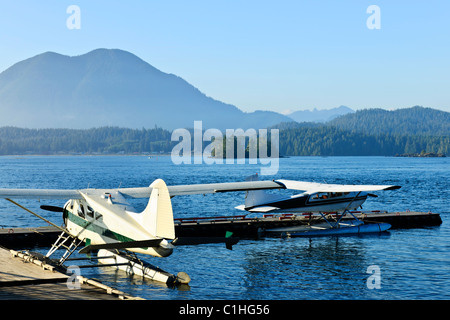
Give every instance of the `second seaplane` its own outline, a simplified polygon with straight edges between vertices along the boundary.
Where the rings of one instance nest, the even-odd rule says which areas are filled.
[[[231,237],[180,238],[176,236],[171,198],[175,196],[198,194],[246,191],[246,204],[238,208],[251,212],[287,211],[306,212],[340,211],[341,215],[336,223],[331,223],[323,216],[328,225],[324,228],[311,230],[268,230],[274,232],[288,232],[293,235],[305,235],[310,236],[349,233],[361,233],[387,230],[390,226],[386,224],[367,225],[355,218],[357,222],[350,225],[341,223],[342,216],[365,201],[369,191],[392,190],[401,187],[390,185],[337,185],[285,180],[259,181],[254,176],[246,181],[221,183],[167,186],[163,180],[157,179],[148,187],[133,188],[68,190],[62,189],[0,189],[0,198],[4,198],[62,231],[61,235],[46,255],[48,259],[60,246],[67,249],[59,260],[61,266],[78,247],[82,246],[80,253],[98,252],[99,259],[104,259],[111,264],[122,265],[128,270],[132,267],[135,273],[140,273],[149,278],[168,283],[189,283],[189,276],[183,273],[174,276],[151,265],[145,265],[137,258],[126,256],[118,250],[160,257],[168,257],[178,245],[225,242],[228,249],[239,240]],[[41,205],[42,209],[51,211],[62,212],[65,225],[61,227],[16,202],[17,199],[69,199],[63,207]],[[300,195],[284,198],[263,192],[268,189],[291,189],[306,191]],[[149,198],[148,204],[142,212],[138,212],[126,199],[130,198]]]

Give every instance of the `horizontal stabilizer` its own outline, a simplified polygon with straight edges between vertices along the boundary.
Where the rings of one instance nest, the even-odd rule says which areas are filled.
[[[104,249],[119,249],[136,248],[155,247],[159,246],[159,245],[163,239],[152,239],[150,240],[133,241],[125,242],[121,242],[109,243],[94,245],[89,245],[83,248],[78,252],[80,253],[88,253],[95,250]]]
[[[238,206],[237,206],[234,208],[239,210],[253,212],[265,213],[270,212],[275,210],[279,210],[281,208],[270,206],[265,206],[255,207],[249,210],[246,210],[246,206],[243,204]]]
[[[259,206],[261,207],[256,207],[249,210],[247,211],[252,212],[266,213],[269,212],[276,210],[278,210],[281,208],[270,206]]]

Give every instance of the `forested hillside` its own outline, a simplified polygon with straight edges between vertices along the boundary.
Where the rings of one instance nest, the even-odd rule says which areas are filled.
[[[284,123],[274,127],[280,128],[280,153],[286,155],[379,155],[390,156],[404,154],[417,154],[424,153],[449,154],[450,150],[450,113],[438,110],[416,106],[411,108],[389,111],[381,109],[373,109],[361,110],[341,116],[325,124],[303,123]]]
[[[411,154],[424,152],[431,153],[449,154],[450,150],[450,136],[428,136],[416,135],[384,134],[372,135],[351,131],[342,130],[334,127],[322,126],[323,127],[304,128],[293,128],[285,130],[280,130],[280,154],[288,156],[386,156],[393,156],[403,154]]]
[[[432,136],[445,135],[450,135],[450,113],[434,109],[416,106],[414,107],[389,111],[381,109],[374,109],[360,110],[354,113],[350,113],[337,118],[326,124],[345,130],[359,132],[363,132],[367,134],[390,134],[413,135],[428,135]]]

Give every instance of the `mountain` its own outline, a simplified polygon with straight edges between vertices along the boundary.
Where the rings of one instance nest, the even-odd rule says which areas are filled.
[[[0,74],[0,126],[12,126],[32,128],[72,128],[81,129],[104,126],[118,126],[132,128],[151,128],[155,126],[170,129],[185,127],[193,127],[195,120],[203,120],[203,128],[263,128],[284,121],[291,121],[291,119],[278,113],[265,111],[246,113],[232,105],[221,102],[207,96],[178,76],[162,72],[131,53],[115,49],[97,49],[86,54],[72,57],[51,52],[47,52],[17,63]]]
[[[324,110],[319,110],[315,107],[312,111],[310,110],[305,110],[297,111],[287,114],[292,119],[297,122],[326,122],[331,120],[339,116],[354,112],[353,110],[345,106],[339,106],[341,107]]]
[[[382,134],[420,135],[427,136],[450,136],[450,113],[443,111],[430,108],[426,108],[419,106],[415,106],[410,108],[406,108],[390,111],[382,109],[371,109],[359,110],[354,113],[343,115],[327,123],[327,125],[335,127],[344,130],[375,135]]]

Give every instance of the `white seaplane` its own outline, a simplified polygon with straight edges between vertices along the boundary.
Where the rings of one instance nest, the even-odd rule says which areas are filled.
[[[132,264],[135,273],[141,273],[152,279],[169,283],[187,283],[190,279],[186,274],[180,273],[175,277],[164,271],[150,265],[145,265],[138,260],[126,258],[113,252],[121,249],[137,253],[161,257],[169,256],[176,245],[225,242],[229,249],[238,239],[225,237],[185,238],[176,238],[171,199],[174,196],[213,193],[247,191],[246,203],[240,208],[252,212],[281,211],[285,210],[301,212],[310,211],[342,211],[344,215],[348,210],[358,206],[365,201],[368,191],[399,189],[399,186],[383,185],[336,185],[286,180],[258,181],[253,177],[247,181],[222,183],[167,186],[163,180],[157,179],[148,187],[134,188],[66,190],[62,189],[0,189],[0,198],[4,198],[63,231],[45,257],[49,257],[62,246],[67,249],[58,262],[61,266],[79,246],[85,244],[80,253],[98,252],[99,257],[123,266],[128,270]],[[63,208],[41,205],[41,209],[62,212],[65,226],[60,227],[21,205],[12,199],[69,199]],[[363,232],[373,232],[372,228],[365,228],[363,223],[359,220],[358,225],[348,226],[338,222],[322,230],[315,229],[323,234],[337,234],[343,231],[354,232],[352,228],[356,226]],[[265,193],[264,189],[283,189],[308,190],[299,196],[281,197]],[[127,201],[126,197],[137,198],[150,198],[144,211],[139,212]],[[304,231],[296,230],[271,230],[275,232],[289,232],[294,235]],[[379,223],[378,230],[382,231],[391,226]],[[325,194],[328,199],[320,198]]]
[[[392,190],[399,189],[401,186],[391,185],[345,185],[320,183],[286,180],[275,180],[286,189],[305,191],[303,193],[289,196],[268,193],[263,190],[247,191],[244,204],[236,207],[236,209],[260,213],[276,212],[281,213],[319,213],[325,222],[321,224],[308,225],[264,230],[269,233],[282,234],[293,236],[304,237],[335,235],[346,235],[379,232],[387,231],[391,226],[389,223],[375,223],[365,224],[353,215],[351,211],[360,207],[366,200],[368,196],[378,197],[368,191]],[[355,219],[349,221],[341,222],[342,218],[348,213]],[[327,213],[336,213],[335,221],[330,221],[327,217]],[[247,178],[247,181],[258,181],[258,176],[254,175]]]

